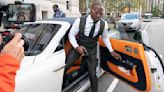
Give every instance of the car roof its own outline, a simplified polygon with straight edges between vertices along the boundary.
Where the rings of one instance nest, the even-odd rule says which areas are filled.
[[[131,14],[139,15],[139,13],[137,12],[131,12],[129,13],[124,13],[123,16]]]
[[[64,17],[62,18],[58,18],[48,19],[45,21],[62,21],[67,22],[72,25],[77,18],[78,17]]]
[[[34,22],[26,22],[23,24],[29,24],[42,23],[51,23],[51,24],[55,23],[59,24],[63,23],[67,23],[71,25],[73,25],[74,21],[78,18],[76,17],[66,17],[62,18],[57,18],[49,19],[37,20]]]
[[[152,14],[150,13],[146,13],[143,15],[148,15],[152,16]]]

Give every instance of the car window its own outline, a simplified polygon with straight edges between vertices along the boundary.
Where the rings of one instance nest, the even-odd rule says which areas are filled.
[[[121,19],[139,19],[139,16],[136,14],[126,14],[122,16]]]
[[[57,32],[60,29],[61,25],[55,24],[27,24],[29,25],[25,25],[22,29],[18,30],[19,31],[27,38],[29,45],[29,46],[27,51],[25,51],[26,57],[28,54],[28,56],[40,54],[45,48],[53,37]]]
[[[144,19],[148,19],[152,17],[148,15],[144,15],[143,17]]]
[[[60,42],[54,52],[55,53],[56,52],[64,49],[64,42],[63,37]]]
[[[136,40],[134,40],[134,36],[135,32],[131,32],[125,31],[127,30],[123,28],[115,29],[111,26],[111,30],[108,32],[108,36],[111,38],[115,38],[116,39],[129,41],[134,42],[136,42]]]

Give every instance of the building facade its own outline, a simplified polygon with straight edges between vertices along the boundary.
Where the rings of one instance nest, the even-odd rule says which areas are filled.
[[[33,3],[35,4],[37,9],[36,8],[37,13],[36,11],[37,15],[37,19],[48,19],[53,17],[54,12],[52,6],[55,4],[57,4],[62,11],[65,12],[67,17],[76,17],[80,16],[79,7],[79,0],[24,0],[25,3]]]
[[[55,4],[59,5],[59,8],[64,12],[65,12],[67,17],[76,17],[81,16],[80,12],[79,11],[79,0],[18,0],[23,2],[26,3],[34,3],[36,7],[36,19],[39,20],[45,19],[49,19],[53,18],[54,11],[53,10],[52,6]],[[15,1],[19,1],[17,0],[0,0],[0,2],[2,5],[6,5],[10,3],[14,3]]]

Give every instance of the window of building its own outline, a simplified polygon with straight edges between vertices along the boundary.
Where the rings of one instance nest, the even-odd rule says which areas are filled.
[[[70,1],[66,1],[66,9],[69,10],[70,10]]]
[[[42,11],[42,19],[47,19],[48,17],[48,12],[46,11]]]

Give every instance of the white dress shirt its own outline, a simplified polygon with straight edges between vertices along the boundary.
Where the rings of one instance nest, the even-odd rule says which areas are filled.
[[[72,26],[71,30],[70,28],[69,36],[69,40],[73,47],[76,48],[80,45],[77,43],[76,36],[79,32],[80,30],[79,31],[80,18],[77,18]],[[105,23],[105,27],[101,36],[103,40],[103,41],[110,52],[114,51],[113,50],[111,44],[109,40],[108,31],[108,25],[106,21]],[[86,20],[86,24],[84,30],[84,34],[85,36],[89,36],[91,29],[93,25],[93,21],[94,22],[92,18],[91,19],[91,15],[88,15],[87,19]],[[98,21],[95,26],[95,31],[93,35],[94,37],[98,34],[100,27],[100,21]]]

